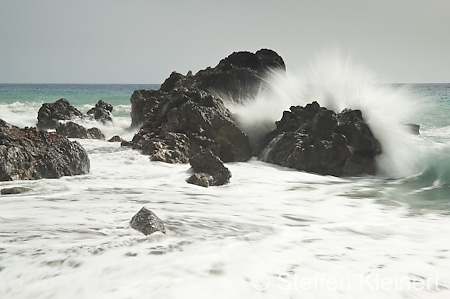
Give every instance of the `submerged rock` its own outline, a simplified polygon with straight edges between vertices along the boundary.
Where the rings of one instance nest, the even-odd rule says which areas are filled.
[[[99,100],[97,104],[87,112],[87,115],[90,116],[99,122],[103,123],[104,124],[113,122],[112,118],[111,113],[113,109],[113,106],[101,100]]]
[[[232,175],[228,168],[224,166],[223,162],[209,150],[204,150],[192,157],[189,161],[195,173],[186,181],[189,183],[194,184],[205,187],[214,186],[218,186],[228,184],[230,179]]]
[[[68,123],[61,124],[56,128],[56,132],[59,134],[69,138],[90,139],[100,139],[104,140],[106,138],[105,137],[101,131],[97,128],[93,128],[87,129],[80,125],[73,122],[66,122]]]
[[[121,136],[116,135],[112,137],[107,141],[110,142],[128,142],[120,137]]]
[[[86,150],[77,142],[71,142],[65,137],[53,132],[38,131],[34,128],[27,128],[21,129],[0,120],[0,181],[41,179],[46,178],[58,178],[64,176],[78,175],[88,173],[90,168],[90,163]]]
[[[22,187],[13,187],[9,188],[4,188],[0,190],[0,194],[4,195],[21,194],[27,192],[31,190],[30,188]]]
[[[140,211],[132,217],[130,223],[130,227],[144,234],[144,235],[148,235],[152,234],[156,232],[160,232],[164,234],[166,233],[165,227],[163,221],[159,218],[153,212],[149,210],[144,207],[142,207]]]
[[[405,124],[406,127],[408,131],[412,134],[416,135],[420,135],[420,125],[411,123],[407,123],[409,124]]]
[[[84,114],[74,107],[66,100],[66,99],[62,98],[54,103],[44,103],[39,110],[37,120],[38,118],[37,128],[40,130],[55,129],[60,123],[60,121],[68,120],[72,120],[78,118],[82,118]]]
[[[203,187],[207,187],[211,186],[210,183],[211,179],[212,181],[212,176],[206,174],[198,173],[194,173],[192,176],[187,179],[187,183],[197,185]]]
[[[285,111],[281,120],[276,123],[277,128],[266,136],[259,151],[259,158],[264,161],[304,171],[326,175],[343,176],[349,176],[372,175],[376,173],[376,156],[381,153],[381,147],[379,142],[373,135],[370,129],[363,119],[361,111],[347,109],[337,114],[331,110],[319,106],[316,101],[303,107],[299,106],[292,106],[289,111]]]

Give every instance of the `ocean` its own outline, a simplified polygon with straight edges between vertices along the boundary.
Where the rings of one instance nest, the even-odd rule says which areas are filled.
[[[300,96],[284,85],[278,97],[290,99],[270,104],[268,97],[253,100],[252,104],[227,103],[241,127],[250,135],[258,136],[261,128],[269,129],[260,118],[278,120],[290,104],[303,104],[314,99],[337,110],[348,104],[362,110],[386,153],[379,161],[380,174],[372,177],[342,178],[306,173],[269,164],[253,159],[244,163],[226,163],[233,175],[230,185],[206,188],[185,183],[190,174],[189,165],[152,162],[149,157],[115,143],[97,140],[78,140],[88,152],[91,163],[90,174],[51,180],[0,182],[0,189],[16,186],[31,188],[30,192],[18,195],[0,196],[0,299],[41,298],[354,298],[450,298],[450,84],[380,84],[358,91],[353,102],[330,101],[330,88],[313,89],[309,84]],[[35,126],[38,109],[44,102],[53,102],[63,97],[85,114],[100,98],[113,105],[114,125],[82,124],[100,127],[108,139],[115,134],[129,140],[137,130],[130,130],[130,97],[134,89],[157,89],[159,85],[110,85],[0,84],[0,118],[18,127]],[[144,205],[165,221],[167,233],[145,236],[129,227],[129,220]],[[395,128],[394,121],[421,124],[420,136],[400,132]],[[333,85],[348,99],[348,87]]]

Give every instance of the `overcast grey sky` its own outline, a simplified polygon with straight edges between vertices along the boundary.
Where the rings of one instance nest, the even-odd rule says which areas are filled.
[[[222,1],[178,0],[0,0],[0,83],[160,83],[174,70],[185,74],[189,69],[195,72],[208,66],[215,66],[220,59],[235,51],[244,50],[255,51],[261,48],[270,48],[276,51],[284,58],[288,68],[300,68],[307,65],[317,52],[338,46],[344,52],[351,52],[357,62],[363,63],[390,82],[450,82],[450,0],[444,0],[298,0],[294,1],[234,0]]]

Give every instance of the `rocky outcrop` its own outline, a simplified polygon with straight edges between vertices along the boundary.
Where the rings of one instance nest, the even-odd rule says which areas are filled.
[[[90,139],[100,139],[104,141],[105,137],[101,131],[97,128],[93,128],[87,129],[80,125],[73,122],[68,122],[66,123],[61,124],[56,128],[56,132],[61,135],[69,138]]]
[[[78,175],[88,173],[90,168],[90,164],[88,156],[83,147],[77,142],[71,142],[65,137],[53,132],[38,131],[34,128],[27,128],[21,129],[0,120],[0,181],[23,180],[27,180],[49,178],[58,178],[64,176]]]
[[[381,147],[379,142],[373,135],[370,129],[363,119],[361,111],[347,109],[338,114],[320,106],[316,101],[304,107],[298,106],[292,106],[289,111],[285,111],[281,120],[276,123],[277,128],[266,136],[259,151],[259,158],[264,161],[304,171],[326,175],[343,176],[349,176],[372,175],[376,173],[375,157],[381,153]]]
[[[272,50],[263,49],[255,53],[245,52],[236,52],[219,62],[216,67],[203,70],[194,75],[190,72],[185,76],[175,72],[162,84],[159,90],[138,90],[134,92],[130,100],[132,105],[131,111],[132,123],[134,127],[142,125],[140,132],[136,134],[130,144],[133,148],[142,150],[143,154],[148,154],[155,160],[173,163],[177,162],[186,163],[195,154],[204,149],[210,150],[224,162],[239,161],[247,161],[251,156],[251,149],[248,137],[237,127],[230,112],[215,94],[224,94],[236,100],[253,95],[257,92],[263,83],[262,79],[268,70],[274,68],[285,68],[284,60]]]
[[[187,163],[191,157],[202,149],[210,149],[225,162],[234,161],[247,161],[251,156],[251,150],[248,137],[239,129],[231,118],[231,114],[220,99],[196,88],[179,87],[169,92],[161,91],[138,91],[133,94],[147,95],[147,106],[146,121],[139,132],[133,138],[132,142],[133,148],[142,150],[143,154],[149,154],[155,160],[173,163],[179,162]]]
[[[164,234],[166,233],[165,227],[163,221],[155,214],[151,211],[142,206],[140,211],[132,217],[130,223],[130,227],[144,234],[144,235],[148,235],[152,234],[156,232],[160,232]]]
[[[76,124],[73,122],[67,122],[65,121],[86,118],[90,118],[104,124],[112,121],[111,113],[113,109],[113,106],[101,100],[91,109],[85,115],[73,106],[65,99],[62,98],[54,103],[44,103],[39,110],[38,115],[38,122],[37,126],[39,130],[56,129],[58,133],[70,138],[97,139],[105,139],[105,138],[101,131],[97,128],[86,129],[80,125]]]
[[[263,83],[262,78],[266,77],[266,72],[271,69],[285,69],[285,64],[282,58],[276,52],[266,49],[262,49],[255,53],[247,52],[235,52],[220,61],[218,65],[214,68],[209,68],[199,71],[192,79],[187,75],[186,81],[194,81],[196,86],[200,89],[209,92],[222,94],[236,101],[254,96],[258,91]],[[185,84],[180,77],[177,82],[170,84],[176,86]],[[167,84],[163,84],[161,88],[164,89]]]
[[[209,150],[204,150],[192,157],[189,161],[195,173],[187,180],[188,183],[195,184],[204,187],[214,186],[218,186],[228,184],[230,179],[232,175],[228,168],[224,166],[223,162]]]
[[[104,124],[113,122],[111,113],[113,109],[113,106],[101,100],[99,100],[97,104],[87,112],[87,115],[93,118],[97,121],[102,123]]]
[[[82,118],[84,114],[74,107],[66,100],[66,99],[62,98],[54,103],[44,103],[41,107],[38,112],[38,119],[37,128],[40,130],[55,129],[59,125],[60,121],[65,120],[72,120],[78,118]]]
[[[179,88],[197,89],[213,95],[221,94],[237,101],[243,98],[254,96],[264,82],[262,79],[266,76],[266,72],[271,69],[285,69],[285,64],[283,60],[276,52],[266,49],[262,49],[255,53],[245,52],[235,52],[220,61],[218,65],[213,68],[209,67],[200,71],[194,75],[190,72],[185,76],[181,74],[174,72],[167,78],[158,91],[150,90],[141,90],[135,91],[130,100],[132,104],[131,112],[132,122],[132,126],[136,127],[142,125],[146,120],[146,115],[154,109],[154,102],[158,100],[162,92],[168,93]]]

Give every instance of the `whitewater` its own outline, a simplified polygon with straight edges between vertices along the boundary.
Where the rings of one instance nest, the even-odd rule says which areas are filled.
[[[274,123],[290,105],[304,105],[314,100],[338,113],[345,108],[360,109],[384,149],[379,161],[379,175],[371,177],[341,178],[306,173],[269,164],[253,159],[244,163],[225,163],[233,174],[230,185],[205,188],[185,183],[191,172],[189,165],[152,162],[149,157],[119,144],[96,140],[78,140],[87,150],[91,163],[90,174],[51,180],[0,182],[0,189],[16,186],[31,188],[29,192],[18,195],[0,195],[0,298],[323,298],[450,298],[450,249],[448,239],[450,231],[450,119],[450,84],[395,85],[382,83],[368,70],[345,58],[321,57],[302,73],[283,75],[275,72],[267,78],[268,86],[252,99],[224,99],[239,125],[255,141],[274,127]],[[128,129],[131,122],[129,98],[133,89],[151,87],[133,86],[22,86],[0,85],[0,118],[17,126],[35,126],[38,109],[42,103],[55,101],[63,96],[84,113],[100,99],[113,103],[114,124],[109,126],[81,121],[82,125],[100,127],[107,139],[116,134],[130,140],[136,131]],[[145,236],[129,227],[130,218],[144,205],[165,222],[167,233]],[[410,135],[402,125],[409,122],[421,124],[421,136]]]

